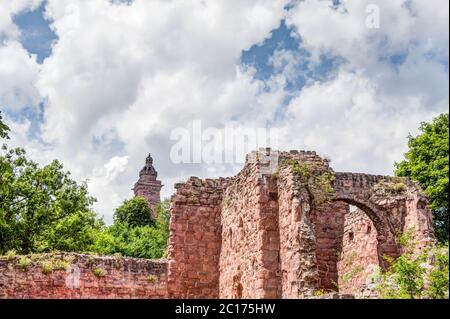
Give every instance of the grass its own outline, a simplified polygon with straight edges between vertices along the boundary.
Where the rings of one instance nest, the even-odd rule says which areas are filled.
[[[7,260],[11,261],[14,260],[17,254],[15,250],[10,250],[6,253],[5,257],[6,255]]]
[[[25,256],[23,256],[19,259],[19,263],[18,264],[20,268],[24,271],[28,270],[32,263],[31,259]]]
[[[151,284],[154,284],[156,281],[156,276],[153,275],[149,275],[147,278],[147,282]]]
[[[53,270],[53,265],[52,261],[45,260],[47,261],[41,261],[41,269],[43,274],[48,274],[52,272]]]
[[[97,267],[93,269],[93,274],[97,277],[104,277],[106,274],[106,270],[102,268],[98,267]]]

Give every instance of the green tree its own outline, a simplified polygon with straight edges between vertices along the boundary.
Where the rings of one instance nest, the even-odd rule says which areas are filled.
[[[1,139],[6,138],[8,138],[8,133],[10,129],[9,128],[2,120],[1,111],[0,112],[0,137]]]
[[[420,299],[427,298],[438,299],[449,298],[449,255],[448,244],[438,246],[424,249],[419,253],[414,250],[415,246],[411,232],[404,235],[399,236],[399,244],[404,248],[404,253],[398,258],[394,260],[384,257],[390,262],[390,266],[385,272],[380,274],[376,288],[380,294],[381,298],[388,299]]]
[[[429,287],[425,294],[429,298],[438,299],[449,298],[449,247],[447,242],[445,245],[439,246],[435,249],[434,258],[434,263],[433,268],[428,275]]]
[[[124,201],[124,203],[114,211],[114,222],[126,223],[131,227],[143,226],[148,225],[154,225],[154,222],[152,218],[152,213],[145,198],[140,196]]]
[[[395,164],[396,168],[396,175],[401,176],[406,176],[418,182],[425,191],[430,200],[430,207],[433,212],[434,226],[437,239],[442,243],[448,241],[449,237],[449,212],[448,203],[449,181],[449,113],[437,116],[431,123],[422,122],[420,126],[421,135],[413,136],[409,135],[408,140],[409,151],[405,154],[405,160]]]
[[[157,205],[156,209],[157,215],[156,222],[151,225],[132,226],[125,221],[115,218],[114,224],[107,228],[96,237],[96,242],[93,248],[93,252],[110,255],[119,253],[124,256],[143,258],[147,258],[151,259],[164,257],[166,252],[169,233],[169,215],[168,202],[164,201]]]
[[[44,252],[56,250],[77,251],[87,250],[95,241],[96,233],[102,229],[103,225],[102,221],[96,217],[95,213],[91,210],[91,206],[95,199],[88,194],[86,183],[80,185],[70,178],[70,173],[63,170],[63,165],[56,160],[42,167],[26,157],[25,151],[19,148],[10,149],[4,144],[0,158],[0,254],[13,249],[20,253]]]

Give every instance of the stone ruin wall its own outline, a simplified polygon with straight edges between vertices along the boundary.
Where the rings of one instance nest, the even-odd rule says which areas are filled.
[[[169,262],[168,267],[168,295],[172,298],[217,298],[219,294],[219,259],[222,239],[221,218],[221,211],[223,191],[229,179],[220,179],[216,180],[210,179],[203,180],[192,176],[186,183],[175,184],[176,192],[171,201],[170,234],[168,249]]]
[[[291,167],[289,166],[282,166],[277,175],[279,207],[280,259],[282,294],[282,298],[300,298],[306,296],[311,295],[317,287],[320,280],[317,265],[316,247],[315,226],[311,218],[311,208],[309,202],[309,197],[304,187],[300,184],[292,171]],[[314,163],[319,166],[327,167],[327,162],[318,157],[314,152],[293,152],[288,153],[284,152],[280,153],[280,163],[286,159]]]
[[[242,171],[238,175],[220,183],[217,179],[214,193],[216,196],[212,202],[206,194],[204,203],[189,203],[189,193],[201,194],[201,179],[191,179],[185,184],[180,184],[172,202],[173,243],[179,242],[169,250],[169,283],[174,277],[172,293],[169,286],[169,295],[174,297],[241,298],[301,298],[314,295],[318,291],[336,291],[357,296],[373,296],[371,291],[366,291],[368,281],[376,266],[385,267],[383,255],[395,257],[401,254],[401,248],[396,242],[396,233],[415,227],[415,240],[426,246],[434,241],[429,211],[426,207],[426,200],[417,190],[417,185],[408,181],[406,193],[392,197],[372,197],[373,187],[381,181],[390,181],[392,177],[352,173],[335,173],[336,179],[333,183],[336,193],[332,202],[321,212],[310,209],[308,194],[288,165],[283,166],[274,174],[267,174],[266,163],[253,155],[254,161],[247,161]],[[207,273],[212,273],[209,280],[202,285],[203,291],[191,280],[195,275],[202,255],[197,253],[205,245],[200,241],[183,241],[179,235],[180,223],[188,226],[193,215],[200,233],[206,222],[214,220],[214,226],[208,230],[209,238],[219,245],[211,245],[207,261]],[[280,162],[287,158],[298,162],[308,162],[329,169],[327,160],[322,159],[314,152],[292,151],[278,153]],[[359,206],[357,215],[350,214],[349,204]],[[208,211],[206,219],[201,222],[200,211]],[[348,240],[349,232],[353,232],[353,241]],[[209,254],[213,254],[219,259],[211,259]],[[191,253],[182,247],[191,247]],[[348,259],[353,259],[350,267]]]
[[[349,204],[340,201],[332,203],[322,212],[314,212],[311,217],[313,221],[315,233],[317,267],[318,271],[318,289],[326,291],[337,290],[339,286],[339,292],[343,292],[338,284],[340,272],[338,268],[339,257],[339,253],[342,249],[343,244],[342,240],[346,213],[349,211]]]
[[[0,259],[0,298],[17,298],[21,299],[36,298],[81,298],[85,299],[94,298],[147,298],[167,298],[167,261],[149,260],[133,258],[111,257],[102,257],[91,255],[68,253],[59,253],[57,254],[50,254],[28,255],[31,263],[28,267],[21,267],[20,259],[24,257],[18,256],[10,259],[4,258]],[[48,273],[43,272],[42,262],[64,261],[65,267],[60,269],[54,269]],[[102,269],[104,273],[100,276],[95,276],[95,269]]]
[[[224,298],[279,298],[279,260],[278,205],[276,189],[276,185],[270,177],[259,178],[259,166],[253,163],[248,165],[234,178],[229,183],[224,193],[221,215],[222,235],[222,246],[220,254],[219,267],[220,274],[219,285],[219,297]]]
[[[407,182],[406,192],[393,196],[375,196],[373,190],[380,181],[393,179],[390,177],[351,173],[335,173],[333,201],[320,212],[310,208],[309,194],[289,165],[282,165],[275,173],[267,174],[267,163],[252,154],[241,172],[233,178],[201,179],[192,176],[187,182],[175,184],[176,191],[171,200],[170,236],[168,246],[168,262],[161,262],[123,258],[124,266],[120,269],[114,269],[114,257],[99,257],[99,262],[107,271],[103,278],[95,277],[84,256],[80,255],[75,263],[81,270],[81,287],[77,290],[68,289],[64,285],[67,276],[66,272],[53,272],[45,276],[34,263],[29,272],[22,272],[0,259],[0,297],[121,298],[297,298],[310,297],[321,291],[335,291],[360,297],[374,297],[373,292],[366,286],[375,266],[385,267],[383,255],[395,257],[401,254],[401,248],[396,242],[396,233],[415,228],[414,238],[419,248],[434,243],[431,215],[425,198],[415,183]],[[312,163],[328,170],[328,161],[320,158],[315,152],[292,151],[278,153],[280,162],[284,159]],[[358,206],[356,213],[350,212],[349,205]],[[148,282],[149,273],[158,279],[154,282]]]
[[[365,293],[366,288],[370,288],[371,280],[379,265],[377,232],[372,222],[365,212],[357,208],[352,210],[348,209],[345,213],[344,218],[343,231],[341,236],[340,249],[337,251],[338,255],[337,269],[338,273],[338,285],[340,293],[357,295]],[[369,295],[364,297],[370,297],[370,289]]]

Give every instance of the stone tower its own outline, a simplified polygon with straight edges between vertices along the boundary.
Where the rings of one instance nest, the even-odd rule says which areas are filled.
[[[153,166],[153,160],[150,153],[146,159],[145,166],[141,170],[139,174],[139,178],[135,185],[133,189],[135,196],[141,196],[145,198],[148,202],[149,206],[152,210],[153,214],[155,214],[155,208],[156,204],[160,202],[160,191],[162,187],[161,181],[157,180],[157,172]]]

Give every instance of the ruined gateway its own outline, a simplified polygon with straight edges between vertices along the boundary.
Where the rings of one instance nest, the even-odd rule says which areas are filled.
[[[168,263],[168,295],[189,298],[300,298],[314,295],[318,291],[337,291],[341,294],[350,294],[356,297],[375,297],[370,278],[378,267],[386,267],[384,256],[397,257],[403,252],[395,240],[398,233],[412,232],[417,249],[435,243],[430,211],[427,207],[427,198],[422,195],[418,185],[405,179],[356,173],[333,172],[328,161],[321,158],[314,152],[306,151],[277,152],[268,149],[249,154],[243,169],[235,177],[203,180],[192,176],[186,183],[176,184],[176,191],[171,200],[171,212]],[[333,176],[330,180],[332,189],[321,208],[314,204],[313,196],[319,197],[320,188],[313,191],[314,185],[307,185],[302,177],[302,171],[295,168],[305,166],[311,168],[312,175],[327,172]],[[277,162],[276,171],[269,169],[275,158]]]
[[[411,230],[417,250],[435,242],[430,211],[427,207],[427,200],[416,183],[401,178],[355,173],[334,172],[329,166],[329,161],[310,151],[277,152],[266,149],[248,155],[243,169],[234,177],[214,179],[202,179],[194,177],[175,185],[176,191],[171,200],[170,234],[167,260],[152,260],[71,254],[72,263],[68,270],[43,274],[38,263],[33,263],[26,272],[16,267],[12,261],[0,259],[0,298],[308,298],[324,292],[337,292],[341,295],[351,295],[357,298],[377,298],[371,278],[378,268],[386,268],[385,256],[396,257],[403,252],[397,241],[397,235]],[[144,196],[152,208],[159,200],[161,186],[150,155],[134,188],[136,195]],[[94,276],[93,265],[104,269],[104,277]],[[69,253],[62,253],[55,258],[63,258]]]

